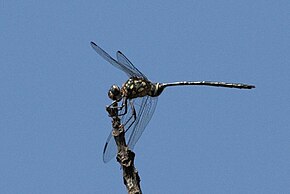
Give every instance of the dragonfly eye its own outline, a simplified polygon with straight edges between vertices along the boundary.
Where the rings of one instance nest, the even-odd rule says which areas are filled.
[[[118,102],[121,98],[121,93],[120,88],[116,85],[112,85],[108,93],[109,98],[113,100],[118,100]]]

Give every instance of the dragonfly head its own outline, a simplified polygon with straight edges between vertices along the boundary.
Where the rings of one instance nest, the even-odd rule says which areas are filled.
[[[108,93],[109,98],[113,100],[120,101],[122,98],[121,92],[120,88],[116,85],[112,85]]]

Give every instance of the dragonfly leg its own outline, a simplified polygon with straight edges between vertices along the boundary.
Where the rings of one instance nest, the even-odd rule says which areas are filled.
[[[106,107],[111,108],[120,108],[117,106],[114,105],[117,104],[118,101],[116,100],[114,100],[111,104]]]
[[[124,126],[128,124],[128,123],[133,117],[133,120],[130,124],[125,131],[126,132],[129,128],[130,130],[130,128],[134,123],[136,120],[136,111],[134,107],[134,105],[132,101],[130,101],[130,106],[132,110],[132,113],[129,119],[125,122]]]
[[[109,114],[109,117],[118,117],[119,115],[119,111],[123,109],[122,108],[125,106],[121,105],[123,106],[118,106],[118,102],[119,102],[118,100],[114,100],[110,105],[106,106],[106,109]]]
[[[118,116],[122,116],[126,114],[127,114],[128,108],[127,101],[129,100],[126,98],[124,98],[122,104],[122,106],[118,107],[120,111],[124,108],[125,108],[124,112],[119,114],[118,115]]]
[[[123,109],[124,107],[125,105],[126,107],[127,102],[124,103],[124,101],[121,106],[116,106],[115,103],[116,105],[119,101],[120,100],[115,100],[108,106],[106,107],[111,108],[118,109],[119,111]]]

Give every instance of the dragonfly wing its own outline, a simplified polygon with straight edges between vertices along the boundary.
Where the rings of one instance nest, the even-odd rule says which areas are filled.
[[[143,97],[142,100],[141,104],[135,103],[134,104],[136,110],[137,108],[138,112],[136,112],[137,116],[137,119],[132,127],[132,131],[128,134],[125,134],[129,136],[128,144],[129,148],[133,150],[135,145],[141,136],[145,129],[147,125],[151,119],[156,107],[158,99],[157,97],[152,97],[146,96],[148,97]]]
[[[117,148],[116,144],[112,135],[112,133],[110,133],[107,139],[106,143],[104,147],[103,154],[103,159],[104,163],[106,163],[110,161],[111,159],[117,155]]]
[[[136,104],[135,110],[136,112],[136,120],[131,127],[130,124],[134,121],[134,120],[132,116],[132,109],[130,105],[128,103],[128,106],[127,113],[120,117],[121,121],[121,125],[122,124],[128,123],[124,126],[124,130],[126,130],[125,137],[125,138],[127,141],[127,143],[131,135],[134,130],[133,130],[140,119],[140,117],[138,117],[140,110],[141,112],[141,106],[139,105],[145,105],[146,99],[140,98],[136,98],[138,99],[132,99],[131,101],[135,104]],[[111,132],[110,133],[106,141],[103,152],[103,159],[104,163],[106,163],[110,161],[111,159],[117,155],[117,147]],[[124,109],[123,108],[122,111],[119,113],[122,114],[124,113]],[[130,128],[128,128],[129,126],[130,126]]]
[[[127,66],[122,64],[123,63],[120,63],[113,58],[107,53],[97,45],[93,42],[91,42],[91,45],[94,50],[102,57],[108,62],[117,68],[121,70],[126,73],[129,77],[133,77],[131,76],[136,74],[135,73],[132,68],[128,67]]]
[[[138,117],[140,110],[141,112],[141,106],[139,105],[145,105],[146,99],[140,98],[136,98],[138,99],[131,99],[132,103],[136,104],[135,105],[136,116],[136,120],[131,127],[130,124],[134,121],[134,120],[132,116],[132,109],[129,103],[128,106],[127,113],[120,117],[121,123],[122,124],[128,123],[124,126],[124,130],[126,130],[125,137],[125,138],[127,141],[127,143],[131,135],[134,130],[133,130],[140,119],[140,117]],[[106,163],[110,161],[111,159],[117,155],[117,147],[111,132],[110,133],[106,141],[103,152],[103,161]],[[121,114],[123,114],[125,110],[123,108],[120,113]],[[130,126],[130,128],[128,128],[129,126]]]
[[[146,76],[139,71],[130,61],[121,51],[118,51],[116,54],[118,62],[124,65],[125,67],[126,65],[126,68],[130,69],[131,73],[132,72],[134,73],[130,76],[132,77],[140,77],[144,78],[148,80]]]
[[[133,150],[135,145],[141,136],[150,120],[151,119],[156,107],[158,98],[156,97],[151,97],[147,96],[147,97],[133,99],[134,101],[134,106],[136,113],[136,119],[135,121],[130,128],[128,128],[133,121],[133,118],[131,118],[132,113],[132,109],[128,104],[128,110],[127,114],[123,115],[121,118],[121,122],[122,124],[127,123],[124,127],[125,131],[126,129],[125,137],[127,141],[127,144],[131,150]],[[110,161],[111,159],[117,155],[117,147],[113,137],[111,133],[110,133],[108,137],[104,148],[103,155],[103,161],[106,163]]]
[[[125,135],[127,140],[129,139],[127,144],[131,150],[135,145],[141,136],[152,116],[155,110],[157,102],[157,97],[152,97],[146,96],[148,97],[138,98],[130,101],[134,101],[134,105],[136,114],[136,119],[133,123],[132,112],[133,112],[131,107],[128,107],[128,112],[121,117],[121,123],[126,125],[124,126],[126,131]],[[95,51],[107,61],[117,68],[121,70],[126,73],[130,77],[141,77],[148,80],[146,76],[139,71],[129,60],[126,56],[119,51],[116,53],[118,62],[107,53],[93,42],[91,42],[91,45]],[[103,160],[105,163],[111,160],[117,153],[117,147],[111,133],[106,142],[103,153]]]

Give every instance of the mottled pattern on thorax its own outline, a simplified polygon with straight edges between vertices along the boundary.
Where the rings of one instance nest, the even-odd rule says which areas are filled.
[[[122,87],[122,92],[124,96],[130,99],[136,98],[138,97],[142,97],[147,96],[151,89],[151,83],[148,81],[142,78],[137,78],[131,77]]]

